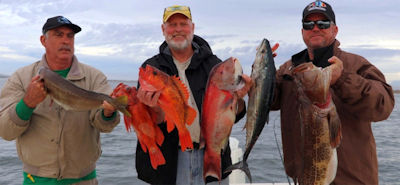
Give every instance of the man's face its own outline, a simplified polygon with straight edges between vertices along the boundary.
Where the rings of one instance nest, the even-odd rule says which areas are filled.
[[[181,14],[173,14],[162,26],[162,28],[163,34],[168,45],[171,49],[180,50],[182,50],[190,46],[193,39],[194,31],[194,25],[189,18]]]
[[[61,26],[48,31],[46,34],[46,36],[41,38],[42,44],[46,50],[46,55],[50,57],[50,58],[54,58],[64,60],[71,60],[74,54],[74,36],[75,34],[71,28],[65,26]]]
[[[334,41],[338,31],[337,25],[331,24],[329,28],[325,29],[321,29],[316,25],[310,30],[308,30],[302,29],[302,33],[303,39],[308,48],[312,50],[329,46]],[[328,20],[323,14],[319,13],[314,13],[309,15],[305,18],[304,22],[311,21]]]

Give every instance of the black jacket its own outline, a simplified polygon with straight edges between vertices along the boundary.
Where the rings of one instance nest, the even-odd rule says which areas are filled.
[[[151,165],[149,155],[142,150],[138,141],[136,151],[136,169],[138,174],[138,178],[150,184],[175,184],[177,172],[177,167],[178,147],[179,139],[176,127],[172,132],[168,133],[166,129],[166,123],[158,124],[161,129],[165,137],[164,142],[160,148],[166,160],[166,165],[158,166],[157,170],[154,170]],[[194,50],[190,65],[188,67],[185,73],[199,111],[201,116],[202,103],[203,97],[205,93],[206,85],[209,74],[212,68],[221,61],[218,57],[213,54],[210,47],[206,41],[200,37],[195,35],[193,39],[192,46]],[[143,68],[148,64],[153,66],[170,75],[174,75],[178,76],[178,71],[174,63],[166,42],[164,41],[159,49],[160,53],[145,61],[142,65]],[[223,170],[232,164],[230,155],[231,153],[229,146],[221,156],[222,160],[222,170]],[[237,121],[245,115],[245,110],[237,116]],[[223,174],[223,178],[225,178],[230,174]],[[217,179],[210,179],[211,182]]]

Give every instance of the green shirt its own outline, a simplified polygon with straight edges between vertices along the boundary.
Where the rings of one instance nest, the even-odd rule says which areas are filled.
[[[84,177],[76,179],[65,179],[59,180],[55,178],[38,177],[38,176],[31,175],[31,178],[29,178],[27,173],[25,172],[23,172],[24,179],[23,184],[24,185],[68,185],[79,182],[89,180],[96,178],[96,170],[95,170],[91,172],[91,173]]]

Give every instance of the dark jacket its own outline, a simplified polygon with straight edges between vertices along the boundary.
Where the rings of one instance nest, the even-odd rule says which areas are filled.
[[[335,56],[342,60],[344,69],[342,75],[330,89],[334,103],[341,121],[342,131],[342,138],[340,146],[337,148],[338,160],[338,165],[336,177],[333,184],[349,184],[353,185],[362,184],[378,184],[378,167],[375,141],[371,126],[371,122],[376,122],[387,119],[392,111],[394,106],[394,98],[391,86],[386,83],[384,75],[373,65],[361,56],[343,51],[339,48],[340,43],[336,40],[331,46],[319,49],[314,52],[315,58],[313,62],[315,66],[325,67],[329,65],[328,60],[330,57]],[[287,174],[292,177],[296,177],[301,172],[300,137],[300,124],[298,112],[299,104],[296,97],[296,86],[289,71],[291,67],[309,61],[307,50],[305,50],[292,57],[292,60],[288,61],[281,66],[277,72],[277,89],[273,108],[274,110],[281,109],[281,126],[285,169]]]
[[[176,127],[172,132],[168,133],[166,129],[166,123],[158,124],[161,129],[165,137],[164,142],[160,148],[166,160],[166,164],[158,167],[155,171],[151,166],[149,155],[143,151],[138,141],[136,151],[136,168],[139,179],[140,179],[151,184],[175,184],[177,172],[177,167],[178,147],[179,139]],[[203,97],[205,93],[206,85],[209,74],[212,68],[222,61],[213,54],[210,47],[206,41],[200,37],[195,35],[193,39],[192,46],[194,50],[190,65],[188,67],[185,73],[199,111],[201,116],[202,103]],[[145,61],[142,66],[143,67],[149,64],[165,72],[170,75],[174,75],[178,76],[178,71],[174,63],[166,42],[163,42],[159,49],[160,53]],[[231,152],[229,146],[222,155],[221,153],[222,161],[222,170],[223,170],[232,164],[230,156]],[[245,110],[237,118],[237,120],[244,116]],[[223,178],[227,177],[229,173],[223,174]]]

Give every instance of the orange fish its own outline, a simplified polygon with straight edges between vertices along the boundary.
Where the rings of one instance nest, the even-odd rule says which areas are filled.
[[[207,176],[211,176],[221,180],[221,150],[224,150],[227,146],[232,127],[236,118],[237,106],[237,97],[235,91],[243,87],[241,75],[242,75],[242,69],[239,62],[236,58],[229,58],[229,59],[213,67],[213,68],[208,79],[203,105],[201,121],[201,146],[205,145],[203,176],[205,180]]]
[[[188,105],[189,93],[186,87],[183,83],[178,77],[174,76],[170,76],[156,68],[148,65],[144,68],[140,68],[139,75],[139,82],[142,88],[148,91],[161,91],[160,98],[159,96],[158,104],[165,114],[165,119],[167,123],[167,131],[170,132],[176,127],[178,131],[181,146],[181,150],[185,152],[185,149],[193,149],[193,144],[191,138],[190,133],[186,127],[186,124],[191,126],[196,116],[196,111],[192,107]]]
[[[164,136],[161,130],[157,125],[156,120],[156,113],[150,108],[144,104],[140,102],[136,96],[137,92],[136,87],[129,87],[121,82],[114,90],[111,97],[128,96],[128,108],[127,108],[131,115],[131,117],[127,116],[124,116],[124,120],[127,131],[130,132],[133,128],[136,134],[143,151],[147,153],[148,150],[149,152],[150,159],[153,169],[157,169],[158,166],[166,163],[165,159],[161,151],[158,146],[161,146],[164,140]]]

